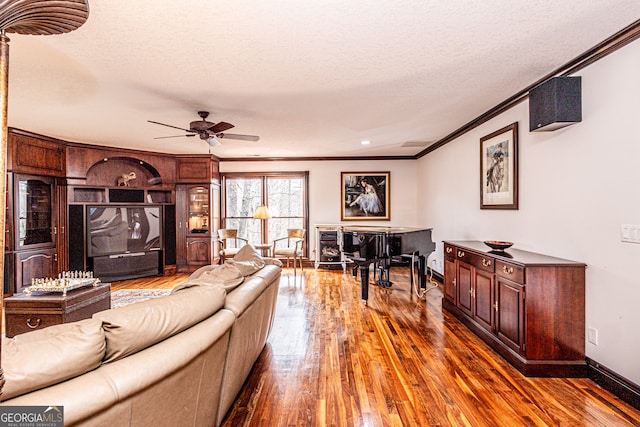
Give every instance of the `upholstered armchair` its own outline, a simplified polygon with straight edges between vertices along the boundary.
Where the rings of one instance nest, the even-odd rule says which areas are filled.
[[[302,272],[303,270],[302,258],[303,254],[302,250],[306,229],[292,228],[287,230],[287,236],[275,239],[273,243],[272,254],[273,257],[286,257],[287,261],[287,267],[288,269],[290,259],[293,258],[294,276],[296,275],[296,262],[297,260]]]
[[[248,243],[247,239],[242,238],[238,236],[238,229],[218,229],[218,242],[220,246],[219,254],[220,256],[220,262],[223,263],[227,257],[231,258],[235,256],[241,247]]]

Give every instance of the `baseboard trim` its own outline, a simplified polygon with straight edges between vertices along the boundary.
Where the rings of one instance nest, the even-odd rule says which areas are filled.
[[[640,386],[623,377],[590,358],[585,357],[588,369],[588,377],[593,381],[619,398],[640,411]]]

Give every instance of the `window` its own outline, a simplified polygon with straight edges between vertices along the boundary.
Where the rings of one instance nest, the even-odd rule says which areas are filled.
[[[308,172],[288,172],[284,173],[249,174],[233,173],[223,174],[224,202],[224,209],[223,228],[239,229],[238,235],[247,239],[250,243],[257,244],[264,242],[270,243],[276,238],[287,236],[287,228],[308,228],[308,203],[307,192]],[[272,216],[266,220],[254,219],[253,215],[257,207],[263,204],[267,205]]]

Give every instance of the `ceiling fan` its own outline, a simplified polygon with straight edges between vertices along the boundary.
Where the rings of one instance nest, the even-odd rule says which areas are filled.
[[[224,133],[235,126],[231,124],[224,122],[213,123],[206,120],[209,115],[208,111],[197,111],[202,120],[198,120],[190,122],[189,129],[187,129],[154,121],[148,120],[148,122],[177,129],[188,133],[184,135],[157,137],[153,139],[159,139],[181,137],[185,136],[190,137],[197,135],[211,146],[218,146],[222,144],[220,140],[226,138],[231,139],[251,141],[259,141],[260,136]]]

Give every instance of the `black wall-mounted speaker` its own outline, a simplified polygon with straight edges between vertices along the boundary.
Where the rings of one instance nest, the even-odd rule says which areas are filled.
[[[122,189],[109,189],[109,201],[112,203],[132,202],[141,203],[145,202],[144,197],[144,190],[128,189],[130,190]]]
[[[529,109],[530,131],[551,131],[582,121],[581,94],[581,77],[576,76],[574,77],[555,77],[538,85],[529,92]]]
[[[86,269],[85,260],[85,234],[84,205],[68,205],[68,232],[69,254],[69,271],[82,271]]]
[[[175,205],[165,205],[164,209],[164,265],[176,265],[176,212]]]

